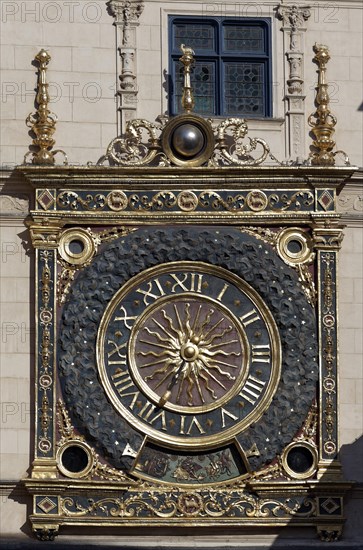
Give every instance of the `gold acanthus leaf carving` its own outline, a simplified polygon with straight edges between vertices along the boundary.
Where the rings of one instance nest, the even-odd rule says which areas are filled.
[[[236,516],[250,518],[271,518],[312,517],[316,512],[316,504],[314,498],[288,498],[280,501],[276,499],[260,498],[247,494],[241,490],[206,490],[182,492],[179,488],[172,491],[161,488],[148,492],[142,491],[138,488],[123,498],[105,498],[98,500],[88,498],[88,506],[84,503],[71,497],[61,498],[61,509],[63,514],[69,517],[82,517],[90,515],[98,517],[133,518],[139,517],[158,518],[194,518],[206,519],[219,517],[230,518]],[[303,503],[304,511],[299,511]]]

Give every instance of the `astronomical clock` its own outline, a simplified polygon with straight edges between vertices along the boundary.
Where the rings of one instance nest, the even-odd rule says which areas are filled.
[[[324,541],[338,538],[343,524],[342,498],[349,485],[341,479],[337,434],[337,358],[336,257],[343,236],[335,209],[336,189],[353,171],[348,167],[280,165],[263,139],[246,137],[249,128],[244,120],[230,118],[216,126],[192,113],[192,95],[186,78],[184,97],[185,113],[155,125],[143,120],[130,121],[125,137],[114,139],[97,166],[24,165],[19,168],[34,189],[34,203],[28,223],[36,256],[36,304],[37,330],[35,454],[30,476],[23,482],[33,497],[32,526],[40,540],[52,540],[60,528],[117,527],[119,531],[138,526],[187,528],[212,526],[227,528],[299,526],[314,526]],[[275,165],[263,165],[267,158]]]

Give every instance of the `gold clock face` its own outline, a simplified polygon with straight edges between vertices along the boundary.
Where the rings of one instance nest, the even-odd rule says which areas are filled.
[[[187,261],[162,264],[148,269],[128,281],[111,299],[100,323],[97,341],[97,359],[100,380],[109,399],[118,412],[129,424],[152,439],[172,447],[206,448],[228,441],[258,419],[270,404],[279,382],[281,365],[281,347],[278,331],[271,313],[259,294],[242,279],[221,267],[198,262]]]
[[[249,344],[241,322],[225,307],[215,299],[187,292],[180,296],[166,296],[149,306],[136,322],[131,333],[129,353],[130,367],[134,378],[138,385],[153,402],[166,409],[186,414],[206,412],[218,408],[240,389],[248,371]]]

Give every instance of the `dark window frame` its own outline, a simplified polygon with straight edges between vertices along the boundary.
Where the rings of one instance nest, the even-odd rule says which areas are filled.
[[[180,68],[179,59],[181,55],[179,47],[174,47],[175,43],[174,39],[176,24],[205,24],[213,27],[215,40],[215,50],[195,50],[197,60],[215,62],[217,67],[216,74],[216,81],[214,94],[215,100],[215,112],[202,113],[206,116],[210,116],[216,118],[220,117],[237,116],[249,118],[272,118],[272,57],[271,18],[252,18],[185,16],[171,15],[168,19],[169,41],[169,80],[168,84],[169,92],[168,104],[170,114],[175,115],[182,112],[180,104],[176,105],[177,98],[175,94],[176,70]],[[263,114],[259,113],[255,114],[249,112],[233,113],[227,112],[224,98],[223,79],[225,65],[228,61],[233,62],[242,62],[261,63],[263,67],[264,88],[263,93]],[[246,25],[250,27],[257,26],[263,30],[264,44],[263,52],[257,54],[253,52],[236,52],[223,50],[223,37],[224,27],[237,24],[241,26]]]

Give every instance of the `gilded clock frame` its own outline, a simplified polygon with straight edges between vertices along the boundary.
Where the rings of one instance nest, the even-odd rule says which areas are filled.
[[[344,522],[343,497],[351,484],[342,480],[338,453],[337,406],[337,257],[343,234],[335,207],[337,190],[355,169],[345,167],[289,166],[267,167],[184,168],[159,168],[22,166],[18,168],[34,190],[34,203],[28,222],[36,258],[36,347],[37,351],[36,382],[35,455],[30,474],[23,482],[34,500],[30,519],[34,531],[40,540],[52,540],[61,527],[76,526],[81,530],[86,526],[129,528],[136,526],[181,527],[213,526],[245,528],[253,526],[278,528],[285,525],[315,527],[323,540],[334,540],[340,536]],[[318,320],[319,368],[319,390],[316,408],[311,410],[300,432],[293,437],[290,445],[311,448],[314,458],[310,474],[302,477],[286,468],[286,450],[280,460],[229,485],[166,487],[111,468],[73,426],[55,381],[57,376],[57,310],[67,298],[67,291],[78,272],[91,262],[100,244],[129,233],[140,227],[162,224],[233,225],[272,245],[283,260],[298,272],[308,300],[316,304]],[[73,442],[86,450],[88,466],[79,476],[70,477],[61,465],[62,451]],[[68,245],[73,238],[84,243],[83,252],[74,256]],[[291,251],[288,243],[295,236],[301,243],[301,252]],[[309,273],[311,265],[316,269],[315,285]],[[196,199],[190,206],[191,192]],[[231,516],[226,510],[235,510]]]

